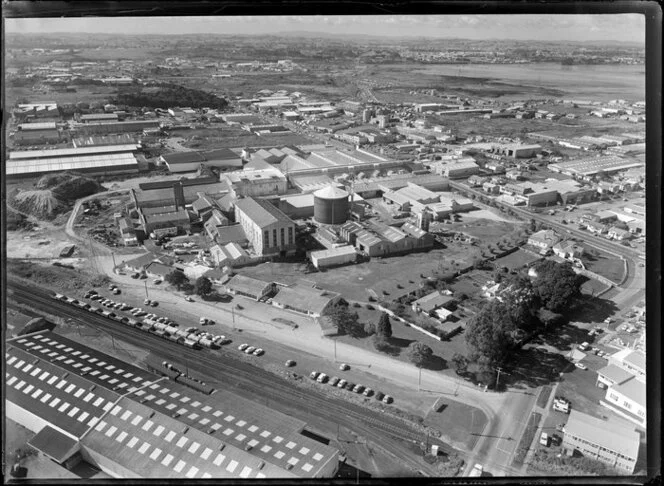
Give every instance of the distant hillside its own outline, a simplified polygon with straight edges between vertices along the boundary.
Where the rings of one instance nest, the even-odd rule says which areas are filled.
[[[118,93],[117,97],[110,100],[111,104],[139,107],[160,108],[165,109],[170,107],[183,106],[194,108],[200,108],[207,107],[217,109],[225,109],[227,106],[227,101],[212,94],[199,90],[176,85],[161,85],[156,90],[153,88],[149,91],[139,88],[122,90]]]

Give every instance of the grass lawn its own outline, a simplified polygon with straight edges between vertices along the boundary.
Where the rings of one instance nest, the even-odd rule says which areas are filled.
[[[509,240],[514,234],[526,230],[525,223],[500,221],[500,220],[467,218],[461,213],[461,221],[447,225],[446,228],[450,231],[456,231],[468,234],[481,240],[481,244],[494,244],[502,240]]]
[[[594,295],[599,293],[607,289],[608,287],[607,285],[602,283],[597,280],[589,278],[581,285],[581,293],[588,295]]]
[[[539,395],[537,399],[537,406],[543,408],[546,406],[552,390],[551,386],[548,385],[543,387],[542,388]]]
[[[590,253],[588,247],[582,260],[587,269],[614,282],[620,282],[624,275],[624,263],[616,257],[599,251],[596,255]]]
[[[528,424],[522,436],[513,459],[512,466],[515,467],[521,467],[534,438],[542,415],[534,411],[530,417]]]
[[[443,431],[444,435],[452,441],[464,444],[470,450],[472,450],[483,431],[488,421],[486,416],[480,409],[463,404],[446,397],[442,397],[437,400],[432,409],[425,417],[425,424],[430,425]]]
[[[521,268],[541,259],[530,253],[523,250],[517,250],[517,251],[506,256],[495,260],[494,263],[496,267],[506,267],[511,270]]]

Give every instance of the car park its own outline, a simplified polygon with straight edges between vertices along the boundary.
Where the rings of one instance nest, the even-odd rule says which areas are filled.
[[[348,382],[344,379],[341,379],[336,386],[342,389],[346,387],[347,383]]]
[[[288,367],[292,367],[296,365],[296,362],[293,360],[288,360],[285,362],[285,366]]]
[[[316,371],[312,371],[310,374],[310,378],[314,380],[315,380],[319,377],[320,373],[321,372]]]
[[[264,350],[261,348],[257,348],[257,349],[253,351],[253,355],[258,356],[260,356],[264,354]]]
[[[317,381],[317,382],[322,383],[326,383],[328,379],[328,375],[324,374],[326,373],[322,373],[318,376]]]
[[[382,398],[383,403],[388,404],[392,403],[393,402],[393,398],[389,395],[385,395],[383,399]]]
[[[335,376],[330,379],[329,384],[336,387],[340,380],[339,378]]]
[[[238,345],[238,350],[243,351],[249,347],[249,345],[245,343]]]

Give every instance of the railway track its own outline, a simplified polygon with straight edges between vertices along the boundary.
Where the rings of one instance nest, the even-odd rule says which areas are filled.
[[[101,330],[140,348],[145,348],[175,363],[186,361],[188,368],[214,379],[205,381],[219,390],[227,389],[247,398],[260,401],[268,398],[273,407],[292,415],[299,408],[320,420],[337,424],[362,435],[396,458],[413,471],[435,475],[436,470],[416,457],[404,441],[414,444],[424,443],[437,444],[446,453],[456,452],[451,446],[436,439],[428,438],[424,434],[387,414],[382,414],[353,403],[329,396],[320,391],[304,389],[265,370],[238,360],[227,347],[215,351],[205,350],[193,350],[146,332],[122,324],[118,322],[53,299],[48,292],[30,287],[9,278],[11,289],[9,293],[15,300],[52,313],[83,322],[87,325]]]

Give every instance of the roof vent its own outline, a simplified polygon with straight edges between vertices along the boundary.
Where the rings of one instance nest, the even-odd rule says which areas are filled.
[[[209,434],[211,435],[215,433],[215,429],[214,428],[210,428],[208,431],[208,435]]]
[[[93,384],[89,389],[90,392],[94,390],[96,387],[97,386]]]
[[[244,450],[247,451],[249,451],[253,449],[253,447],[249,445],[245,446]]]
[[[189,429],[188,425],[187,427],[186,425],[185,428],[183,430],[182,434],[186,434],[186,433]]]
[[[263,461],[261,461],[258,467],[258,470],[262,470],[264,468],[265,464],[265,462]]]
[[[289,464],[286,465],[286,469],[289,470],[293,468],[293,465],[289,463]]]
[[[221,444],[219,448],[220,451],[223,451],[225,447],[225,444]]]
[[[155,414],[155,412],[153,411],[149,414],[148,418],[152,418]]]

